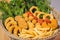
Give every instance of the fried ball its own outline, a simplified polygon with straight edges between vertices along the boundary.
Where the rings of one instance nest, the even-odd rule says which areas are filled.
[[[23,16],[24,18],[29,16],[28,15],[26,12],[24,15],[23,13]]]
[[[35,18],[33,16],[29,16],[29,20],[31,21]]]
[[[32,21],[33,24],[36,24],[37,21],[34,19]]]
[[[42,25],[43,28],[50,28],[50,26],[47,26],[49,25],[45,22],[43,22]]]
[[[27,21],[30,19],[27,17],[24,18],[26,22]]]

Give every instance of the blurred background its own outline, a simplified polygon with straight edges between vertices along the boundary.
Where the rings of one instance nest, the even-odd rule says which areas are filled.
[[[51,1],[51,6],[55,8],[56,10],[60,12],[60,0],[48,0]]]

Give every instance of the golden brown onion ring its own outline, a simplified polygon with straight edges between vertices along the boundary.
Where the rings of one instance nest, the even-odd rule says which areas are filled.
[[[39,9],[35,6],[33,6],[28,10],[32,13],[33,13],[32,10],[35,9],[36,9],[37,12],[38,10]]]
[[[43,17],[44,20],[48,15],[50,17],[50,21],[51,20],[54,18],[52,14],[45,14]]]

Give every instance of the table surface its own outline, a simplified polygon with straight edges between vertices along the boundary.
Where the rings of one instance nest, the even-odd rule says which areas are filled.
[[[0,25],[0,40],[10,40],[10,39],[7,35],[2,29]]]

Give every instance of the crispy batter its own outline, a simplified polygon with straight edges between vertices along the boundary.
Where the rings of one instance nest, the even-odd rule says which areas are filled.
[[[29,20],[31,21],[35,18],[33,16],[29,16]]]
[[[12,32],[13,31],[15,27],[14,26],[10,26],[8,30],[11,34]]]
[[[35,6],[33,6],[28,10],[32,13],[33,13],[32,10],[35,9],[36,9],[37,12],[38,10],[39,9]]]
[[[57,32],[56,28],[57,30],[58,24],[56,19],[54,19],[53,15],[49,14],[47,14],[43,12],[38,11],[38,8],[34,6],[32,6],[29,11],[33,14],[28,16],[27,11],[24,15],[23,13],[23,17],[19,16],[14,17],[16,18],[10,17],[9,17],[5,20],[5,24],[4,22],[6,28],[8,31],[16,36],[26,38],[40,38],[38,37],[43,38],[45,38],[52,35],[56,30]],[[33,13],[32,10],[35,9],[37,10]],[[46,20],[46,17],[49,18],[49,20]],[[41,25],[40,23],[41,21],[42,20],[43,21]],[[43,14],[43,16],[40,15]],[[46,22],[49,21],[49,23]],[[48,17],[48,16],[49,16],[50,17]],[[43,18],[42,19],[42,17],[43,17]],[[35,20],[35,18],[36,18],[36,19]],[[40,19],[41,17],[41,20]],[[39,22],[38,23],[38,21],[39,21]]]
[[[6,19],[5,22],[5,26],[6,26],[8,22],[13,21],[14,21],[14,18],[12,17],[10,17]]]
[[[14,35],[17,36],[18,36],[18,30],[20,33],[19,28],[20,27],[15,27],[14,31]]]
[[[27,28],[27,24],[25,20],[20,16],[16,16],[15,19],[17,22],[19,27],[22,28]]]
[[[38,19],[41,14],[45,15],[45,13],[43,12],[41,12],[37,15]]]
[[[17,26],[17,22],[15,21],[13,17],[10,17],[6,19],[5,22],[5,26],[7,30],[8,30],[11,34],[13,30],[13,34],[16,36],[19,36],[17,34],[19,29],[20,32],[20,30]]]
[[[9,29],[9,27],[13,26],[16,27],[17,25],[15,21],[10,21],[12,22],[7,23],[6,28]]]
[[[34,11],[36,12],[32,15],[36,16],[42,12],[38,11]]]
[[[6,29],[9,29],[10,26],[16,26],[17,25],[16,22],[15,22],[13,17],[10,17],[5,20],[5,25]]]
[[[34,28],[34,24],[31,22],[29,21],[27,22],[30,30],[32,30]]]
[[[50,17],[50,21],[51,20],[54,18],[52,14],[45,14],[43,17],[44,20],[48,15]]]
[[[58,23],[56,19],[52,19],[51,22],[51,27],[52,29],[56,29],[58,27]]]
[[[43,22],[42,25],[43,28],[50,28],[50,26],[47,26],[49,25],[45,22]]]

